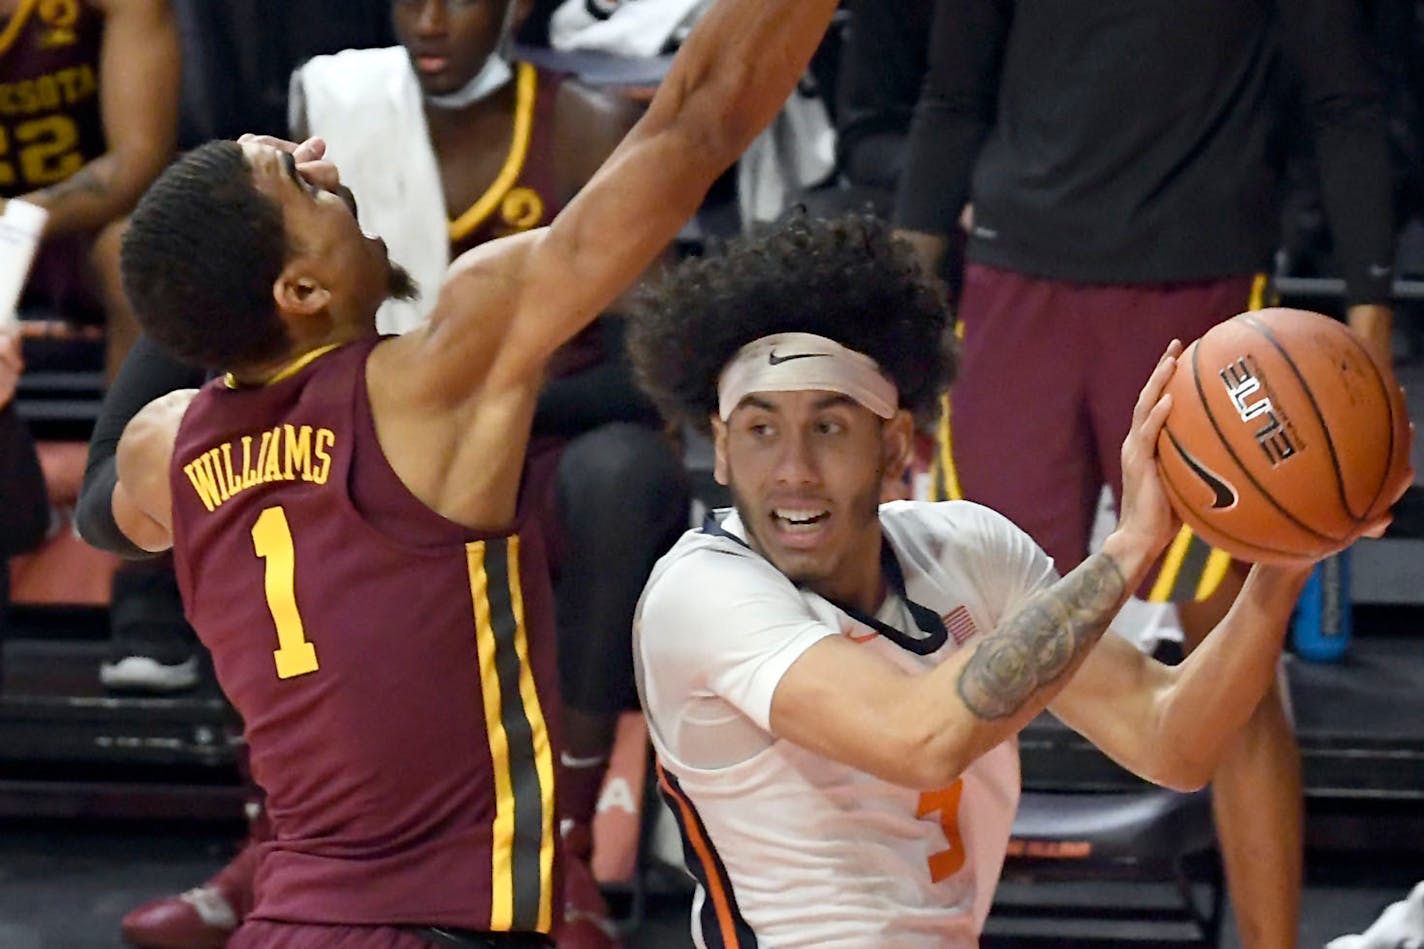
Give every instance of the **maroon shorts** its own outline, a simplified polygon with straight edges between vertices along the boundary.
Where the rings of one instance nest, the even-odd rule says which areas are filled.
[[[998,510],[1022,527],[1052,556],[1063,574],[1085,558],[1101,488],[1108,485],[1119,502],[1122,480],[1120,450],[1139,391],[1172,338],[1190,343],[1217,323],[1262,304],[1265,277],[1242,276],[1204,282],[1154,285],[1092,285],[1035,278],[978,264],[968,265],[959,311],[962,333],[960,373],[951,391],[952,429],[948,411],[940,433],[946,459],[943,496],[962,496]],[[1186,533],[1175,541],[1140,593],[1154,600],[1188,600],[1210,595],[1230,561]]]
[[[431,949],[443,945],[410,929],[392,926],[371,926],[324,924],[303,924],[249,919],[243,923],[226,944],[228,949]],[[489,946],[521,949],[525,947],[553,945],[537,934],[490,933]],[[472,939],[470,944],[479,945],[482,940]]]

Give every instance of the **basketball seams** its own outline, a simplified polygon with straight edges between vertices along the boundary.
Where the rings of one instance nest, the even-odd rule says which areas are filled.
[[[1206,525],[1206,531],[1216,534],[1233,545],[1236,549],[1232,556],[1238,559],[1249,559],[1249,555],[1259,554],[1282,560],[1297,562],[1310,556],[1299,552],[1273,548],[1243,539],[1214,525]],[[1193,510],[1186,501],[1182,492],[1172,480],[1170,475],[1164,469],[1161,481],[1168,492],[1175,498],[1177,503],[1173,505],[1178,511]],[[1204,541],[1214,546],[1218,546],[1195,526],[1189,523],[1186,525]]]
[[[1384,474],[1374,494],[1364,509],[1365,513],[1356,519],[1361,522],[1371,514],[1390,481],[1390,476],[1395,466],[1395,432],[1397,420],[1396,406],[1388,385],[1374,358],[1364,343],[1352,333],[1346,337],[1364,356],[1379,386],[1383,400],[1389,411],[1388,442],[1388,451]]]
[[[1347,494],[1343,473],[1330,427],[1309,384],[1293,358],[1281,344],[1268,325],[1250,312],[1237,317],[1266,339],[1277,352],[1294,375],[1318,422],[1326,443],[1342,510],[1358,525],[1364,516],[1356,513]],[[1391,440],[1393,436],[1393,419],[1391,406]],[[1379,497],[1377,488],[1375,498]]]
[[[1240,472],[1255,489],[1256,493],[1288,521],[1309,535],[1332,544],[1338,543],[1343,539],[1319,531],[1301,521],[1281,504],[1257,479],[1241,459],[1216,419],[1201,382],[1199,368],[1200,348],[1199,341],[1192,344],[1191,353],[1192,380],[1203,413],[1214,432],[1220,444]]]

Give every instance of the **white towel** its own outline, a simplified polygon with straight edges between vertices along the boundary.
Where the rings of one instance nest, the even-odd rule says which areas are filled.
[[[756,137],[741,157],[737,166],[739,209],[745,230],[774,220],[803,192],[825,182],[834,171],[836,136],[825,105],[808,78],[790,96],[770,125]]]
[[[418,301],[385,301],[377,315],[377,328],[384,333],[402,333],[425,322],[437,299],[450,262],[448,220],[439,168],[425,121],[421,92],[404,47],[356,50],[314,57],[292,74],[290,107],[293,126],[304,114],[307,131],[327,141],[327,156],[338,166],[343,181],[356,195],[361,228],[385,239],[391,259],[409,270],[422,291]]]
[[[710,0],[565,0],[550,17],[550,44],[556,49],[564,51],[597,51],[627,57],[653,57],[667,52],[681,42],[693,23],[710,4]]]

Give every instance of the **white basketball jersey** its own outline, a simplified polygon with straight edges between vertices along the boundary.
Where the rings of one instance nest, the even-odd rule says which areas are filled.
[[[972,637],[988,632],[1025,597],[1057,579],[1050,560],[1029,538],[999,514],[969,502],[898,502],[881,506],[881,529],[904,574],[905,598],[892,594],[875,617],[908,639],[898,644],[813,593],[798,588],[741,540],[746,533],[734,513],[715,530],[689,531],[656,566],[638,606],[634,650],[637,680],[658,758],[662,788],[681,827],[688,867],[700,884],[693,905],[693,939],[698,946],[910,947],[976,947],[1002,865],[1020,790],[1017,743],[1005,742],[979,758],[949,789],[906,789],[823,757],[770,734],[770,703],[779,679],[804,651],[825,636],[844,635],[911,672],[939,664]],[[941,644],[914,623],[905,599],[935,612],[949,634]]]

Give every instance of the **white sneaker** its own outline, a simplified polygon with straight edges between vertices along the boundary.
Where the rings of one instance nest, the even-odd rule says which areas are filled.
[[[1424,949],[1424,882],[1417,884],[1406,899],[1391,904],[1364,933],[1338,937],[1327,944],[1326,949]]]
[[[137,656],[128,656],[116,662],[105,662],[101,664],[99,677],[102,684],[108,689],[161,693],[181,691],[193,688],[199,682],[199,663],[196,655],[180,663],[171,665],[161,663],[151,657]]]

